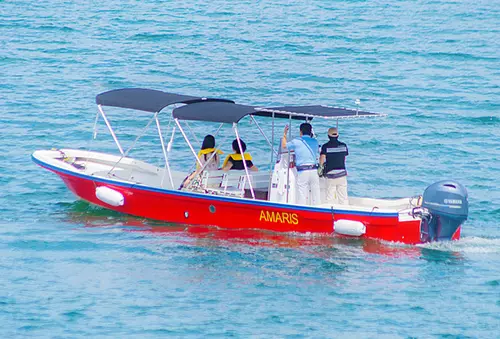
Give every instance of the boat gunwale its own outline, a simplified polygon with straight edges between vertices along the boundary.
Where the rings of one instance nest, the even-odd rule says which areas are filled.
[[[309,212],[344,214],[389,218],[399,218],[399,212],[382,212],[375,210],[369,212],[356,210],[342,210],[323,207],[315,207],[277,203],[268,201],[213,195],[194,192],[190,192],[160,188],[133,183],[128,183],[122,180],[107,179],[77,172],[52,165],[36,157],[33,152],[31,158],[36,164],[57,173],[59,172],[68,175],[92,181],[119,186],[153,192],[202,199],[204,199],[258,206],[271,207],[292,210],[297,210]]]

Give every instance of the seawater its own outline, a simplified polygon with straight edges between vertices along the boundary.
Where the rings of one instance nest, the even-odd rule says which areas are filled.
[[[417,1],[125,1],[0,1],[0,337],[81,337],[240,337],[285,338],[499,337],[500,312],[500,115],[500,38],[500,7],[498,1],[431,0]],[[30,162],[33,150],[67,147],[116,152],[112,139],[101,126],[96,140],[92,141],[96,93],[124,87],[145,87],[186,94],[229,98],[241,103],[260,105],[323,104],[356,108],[355,99],[361,99],[360,109],[388,113],[386,118],[339,122],[341,140],[348,144],[349,194],[353,196],[397,197],[421,194],[427,185],[442,179],[456,179],[467,187],[470,197],[470,217],[464,227],[460,242],[415,246],[320,236],[222,230],[171,225],[113,213],[77,200],[56,176]],[[129,146],[151,116],[145,113],[112,109],[107,112],[124,145]],[[242,136],[262,169],[271,161],[269,147],[250,122],[242,121]],[[150,129],[131,155],[161,165],[161,147]],[[174,142],[178,169],[191,166],[192,159],[179,134]],[[233,136],[230,126],[223,129],[217,141],[227,153]],[[320,141],[324,141],[330,122],[313,122]],[[192,122],[190,126],[200,140],[211,127]],[[165,129],[170,124],[168,113],[161,116]],[[269,120],[258,120],[269,133]],[[278,121],[277,134],[287,122]]]

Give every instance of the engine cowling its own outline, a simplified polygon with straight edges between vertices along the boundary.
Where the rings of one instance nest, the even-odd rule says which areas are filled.
[[[436,241],[451,240],[453,235],[468,217],[468,194],[466,188],[458,182],[447,180],[434,183],[425,189],[423,196],[422,207],[428,211],[427,218],[423,218],[421,228],[421,239],[423,242]]]

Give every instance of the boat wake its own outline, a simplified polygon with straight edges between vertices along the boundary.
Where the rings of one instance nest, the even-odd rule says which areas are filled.
[[[461,254],[474,253],[483,254],[500,253],[500,237],[466,236],[457,241],[438,242],[415,245],[409,245],[403,243],[345,237],[331,236],[333,234],[288,232],[281,233],[269,232],[260,230],[222,229],[215,227],[204,227],[172,224],[130,216],[91,205],[83,201],[77,201],[67,204],[61,204],[63,212],[58,211],[57,215],[64,220],[74,224],[79,224],[93,229],[97,228],[108,229],[117,227],[123,231],[148,233],[156,235],[183,235],[188,237],[218,239],[231,243],[246,243],[254,245],[285,247],[310,247],[318,246],[323,247],[362,248],[365,252],[393,256],[405,256],[418,257],[424,251],[428,253],[448,253]]]
[[[489,238],[483,237],[469,236],[471,237],[464,237],[457,241],[445,242],[440,242],[423,244],[417,245],[418,247],[433,250],[449,252],[470,253],[500,253],[500,238],[496,237]]]

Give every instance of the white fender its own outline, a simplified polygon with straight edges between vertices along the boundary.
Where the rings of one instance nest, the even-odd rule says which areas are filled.
[[[366,233],[366,226],[362,223],[358,221],[347,220],[343,219],[339,219],[334,222],[334,231],[339,234],[351,236],[360,236]]]
[[[124,204],[124,196],[119,192],[108,187],[104,186],[101,186],[96,188],[96,197],[103,202],[112,206],[123,206]]]

